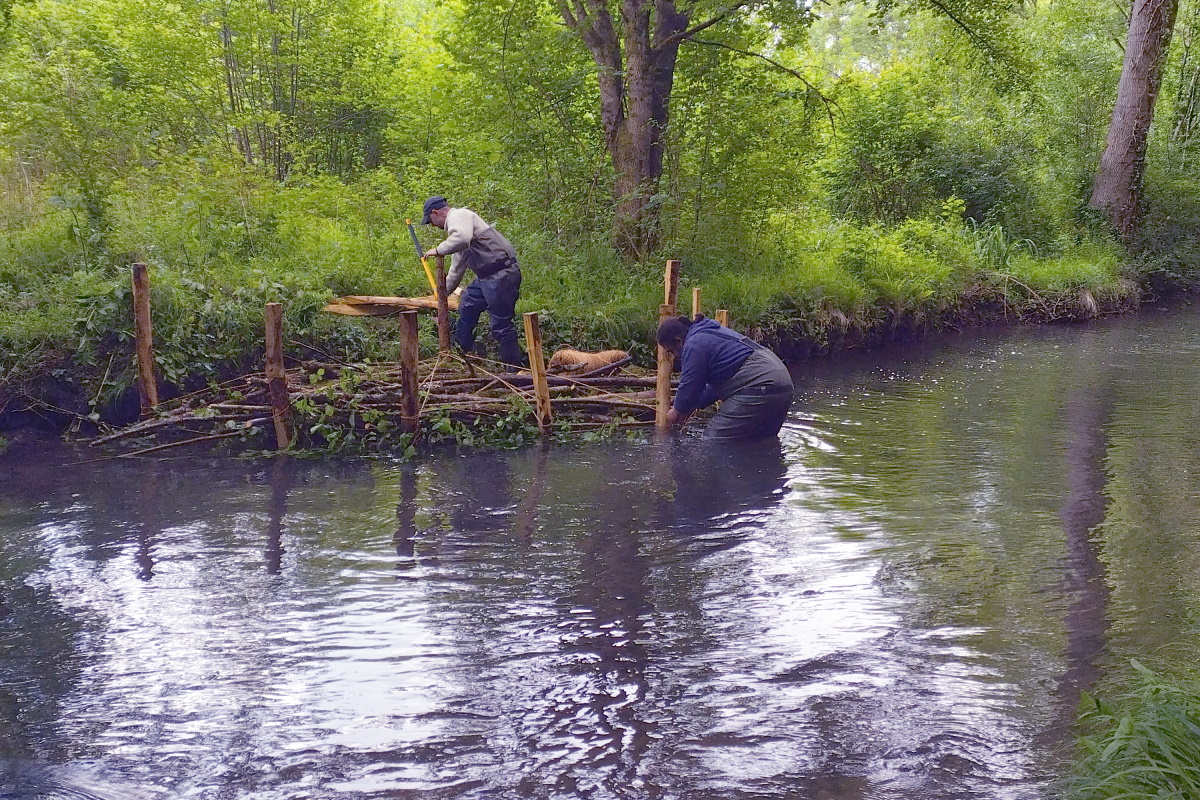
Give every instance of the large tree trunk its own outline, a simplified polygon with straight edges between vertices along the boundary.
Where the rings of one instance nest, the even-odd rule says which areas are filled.
[[[614,241],[618,250],[631,258],[640,259],[648,256],[658,243],[659,182],[663,169],[663,151],[662,140],[668,121],[668,104],[678,47],[676,43],[666,48],[635,57],[632,53],[627,61],[628,110],[622,128],[616,133],[616,148],[609,149],[617,175],[614,187],[615,200]]]
[[[1147,140],[1178,6],[1178,0],[1134,0],[1122,72],[1105,149],[1094,183],[1090,206],[1104,212],[1122,239],[1131,242],[1138,229],[1141,216],[1142,185],[1146,156]]]
[[[671,0],[621,0],[619,34],[605,0],[564,0],[559,7],[566,24],[579,33],[599,68],[601,119],[616,178],[614,184],[614,246],[628,260],[639,260],[649,255],[658,244],[658,195],[663,166],[662,140],[668,123],[669,101],[679,46],[687,34],[688,16],[678,11]]]

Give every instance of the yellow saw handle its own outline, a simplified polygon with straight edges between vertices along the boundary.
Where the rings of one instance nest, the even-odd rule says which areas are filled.
[[[437,285],[431,269],[425,256],[420,244],[414,227],[410,219],[406,219],[406,224],[409,230],[418,256],[426,274],[433,296],[437,297]]]

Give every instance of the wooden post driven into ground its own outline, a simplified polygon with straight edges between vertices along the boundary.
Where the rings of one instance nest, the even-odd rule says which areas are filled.
[[[449,353],[451,349],[451,342],[446,275],[444,263],[444,256],[438,255],[436,259],[437,330],[438,334],[439,352],[444,355]]]
[[[660,429],[668,428],[667,415],[671,405],[671,376],[674,364],[674,356],[660,344],[657,348],[656,406],[655,425]],[[676,260],[667,260],[664,281],[664,304],[659,307],[659,323],[675,314],[680,270],[680,262]]]
[[[666,265],[664,279],[664,304],[671,305],[673,309],[677,306],[678,294],[678,287],[680,275],[681,262],[677,260],[667,260]]]
[[[418,374],[419,337],[418,328],[418,311],[410,310],[399,314],[401,339],[400,358],[400,377],[402,404],[402,431],[411,433],[417,430],[419,421]]]
[[[674,365],[674,355],[662,345],[657,345],[656,405],[655,425],[662,430],[670,426],[667,421],[667,413],[671,406],[671,377]],[[667,304],[662,304],[659,309],[659,323],[674,315],[674,306]]]
[[[291,410],[283,354],[282,305],[278,303],[268,303],[265,307],[265,370],[278,450],[288,449],[292,441],[292,427]]]
[[[730,324],[730,318],[729,311],[724,309],[718,309],[715,313],[715,320],[720,324],[728,328]]]
[[[692,289],[692,319],[694,320],[701,312],[701,290],[699,286]]]
[[[135,333],[139,380],[140,410],[143,417],[153,414],[158,404],[157,385],[154,371],[152,330],[150,306],[148,266],[143,263],[134,263],[132,267],[132,291],[134,310]]]
[[[552,421],[552,411],[543,350],[539,319],[537,312],[526,312],[523,316],[530,369],[535,394],[536,414],[540,433],[545,433]]]

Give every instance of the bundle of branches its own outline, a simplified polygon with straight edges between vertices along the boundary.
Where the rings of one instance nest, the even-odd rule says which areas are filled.
[[[400,365],[393,363],[353,365],[306,361],[286,372],[290,408],[302,423],[301,434],[321,430],[327,439],[330,432],[397,431],[406,415]],[[91,445],[137,444],[139,454],[175,446],[238,437],[248,438],[272,428],[272,413],[266,376],[257,372],[162,404],[157,416],[95,438]],[[532,416],[535,401],[532,375],[506,372],[494,368],[500,366],[474,357],[467,361],[443,356],[418,365],[418,416],[422,419],[450,419],[470,425],[524,411]],[[547,375],[553,419],[584,429],[600,426],[626,427],[654,424],[655,376],[630,366],[629,356],[573,376]]]

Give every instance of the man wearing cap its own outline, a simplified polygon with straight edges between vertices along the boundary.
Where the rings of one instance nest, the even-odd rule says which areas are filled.
[[[451,207],[443,196],[432,196],[424,204],[422,224],[432,224],[447,231],[446,239],[426,253],[426,257],[452,255],[451,266],[446,279],[446,292],[454,292],[468,268],[477,276],[463,292],[459,301],[459,316],[454,333],[455,342],[466,352],[471,352],[474,345],[474,331],[480,315],[485,309],[489,314],[491,335],[498,345],[500,360],[511,366],[520,366],[526,361],[517,341],[517,333],[513,320],[521,282],[521,274],[513,247],[507,239],[471,209]]]

